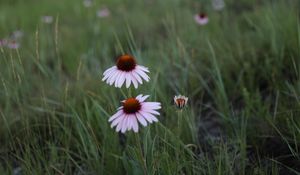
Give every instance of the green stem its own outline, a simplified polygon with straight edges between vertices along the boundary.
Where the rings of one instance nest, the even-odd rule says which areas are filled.
[[[145,175],[149,174],[147,172],[147,170],[146,159],[144,157],[141,144],[139,134],[137,133],[135,133],[135,137],[137,146],[139,150],[139,155],[142,162],[144,174]]]
[[[178,115],[177,120],[177,124],[178,128],[177,130],[178,134],[177,132],[179,139],[181,137],[181,133],[182,123],[182,110],[181,110],[177,112]]]

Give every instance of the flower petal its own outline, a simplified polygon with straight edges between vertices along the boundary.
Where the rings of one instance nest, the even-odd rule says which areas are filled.
[[[144,71],[145,72],[149,72],[148,68],[140,65],[135,66],[138,68],[136,69],[140,69]]]
[[[123,120],[121,132],[124,133],[125,133],[126,129],[127,131],[128,125],[128,120],[129,116],[124,117],[124,120]]]
[[[138,113],[136,113],[136,117],[140,123],[144,126],[147,126],[147,122],[144,118],[143,116],[142,116]]]
[[[144,102],[150,95],[146,95],[144,96],[137,100],[141,101],[139,102]]]
[[[112,121],[122,114],[124,113],[122,112],[124,111],[120,110],[112,116],[110,117],[108,121],[111,122]]]
[[[136,69],[135,71],[146,81],[148,82],[150,78],[149,77],[144,71],[140,69]]]
[[[158,102],[143,102],[143,108],[146,109],[153,110],[157,109],[161,109],[161,104]]]
[[[127,72],[126,75],[126,88],[130,88],[129,87],[131,83],[131,77]]]
[[[133,128],[134,132],[136,132],[137,134],[138,130],[138,125],[137,120],[134,116],[133,119]]]

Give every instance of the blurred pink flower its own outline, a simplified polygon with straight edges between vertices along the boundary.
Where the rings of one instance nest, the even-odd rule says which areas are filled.
[[[19,39],[23,37],[24,33],[20,30],[15,30],[17,31],[12,32],[11,37],[13,39]]]
[[[14,40],[10,40],[9,42],[8,40],[7,46],[8,48],[13,49],[18,49],[20,47],[20,43],[18,43],[18,42]]]
[[[213,9],[218,11],[223,9],[225,7],[225,3],[224,0],[212,0],[212,5]]]
[[[42,16],[41,19],[42,22],[47,24],[51,24],[53,21],[53,16]]]
[[[195,22],[200,25],[206,25],[209,21],[209,20],[208,16],[204,13],[202,13],[194,15]]]
[[[4,47],[7,46],[7,41],[8,43],[7,39],[0,39],[0,47]]]
[[[86,7],[91,7],[93,2],[91,1],[93,0],[83,0],[83,5]]]
[[[99,9],[96,14],[97,14],[97,17],[102,18],[104,18],[110,16],[110,12],[108,8],[101,8],[103,9]]]

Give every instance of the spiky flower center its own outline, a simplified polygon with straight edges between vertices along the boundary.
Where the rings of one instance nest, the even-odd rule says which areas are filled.
[[[186,106],[185,105],[187,104],[187,98],[181,97],[175,97],[174,101],[176,105],[178,108],[182,108]]]
[[[137,112],[141,109],[141,105],[139,101],[137,99],[133,98],[129,98],[123,102],[123,111],[128,114],[136,113]]]
[[[199,16],[201,19],[206,18],[207,15],[204,13],[200,13]]]
[[[118,57],[117,64],[117,68],[120,70],[129,72],[130,71],[134,69],[136,65],[136,62],[133,56],[126,54],[124,55],[122,55]]]

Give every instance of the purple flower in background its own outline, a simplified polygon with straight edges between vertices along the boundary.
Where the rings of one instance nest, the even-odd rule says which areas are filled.
[[[202,13],[194,15],[195,22],[200,25],[206,25],[209,21],[209,20],[208,16],[204,13]]]
[[[83,5],[86,7],[91,7],[93,2],[91,1],[93,0],[83,0]]]
[[[17,30],[15,31],[11,34],[11,38],[15,40],[18,39],[22,38],[24,34],[21,30]]]
[[[15,40],[10,40],[9,42],[8,40],[7,46],[8,48],[13,49],[18,49],[20,47],[20,43],[19,43]]]
[[[7,41],[8,43],[7,39],[0,39],[0,47],[4,47],[7,46]]]
[[[53,16],[42,16],[41,19],[42,22],[47,24],[51,24],[53,21]]]
[[[97,17],[102,18],[104,18],[110,16],[110,12],[108,8],[101,8],[103,9],[99,9],[96,14],[97,14]]]
[[[218,11],[223,9],[225,7],[225,3],[224,0],[212,0],[212,5],[213,9]]]

